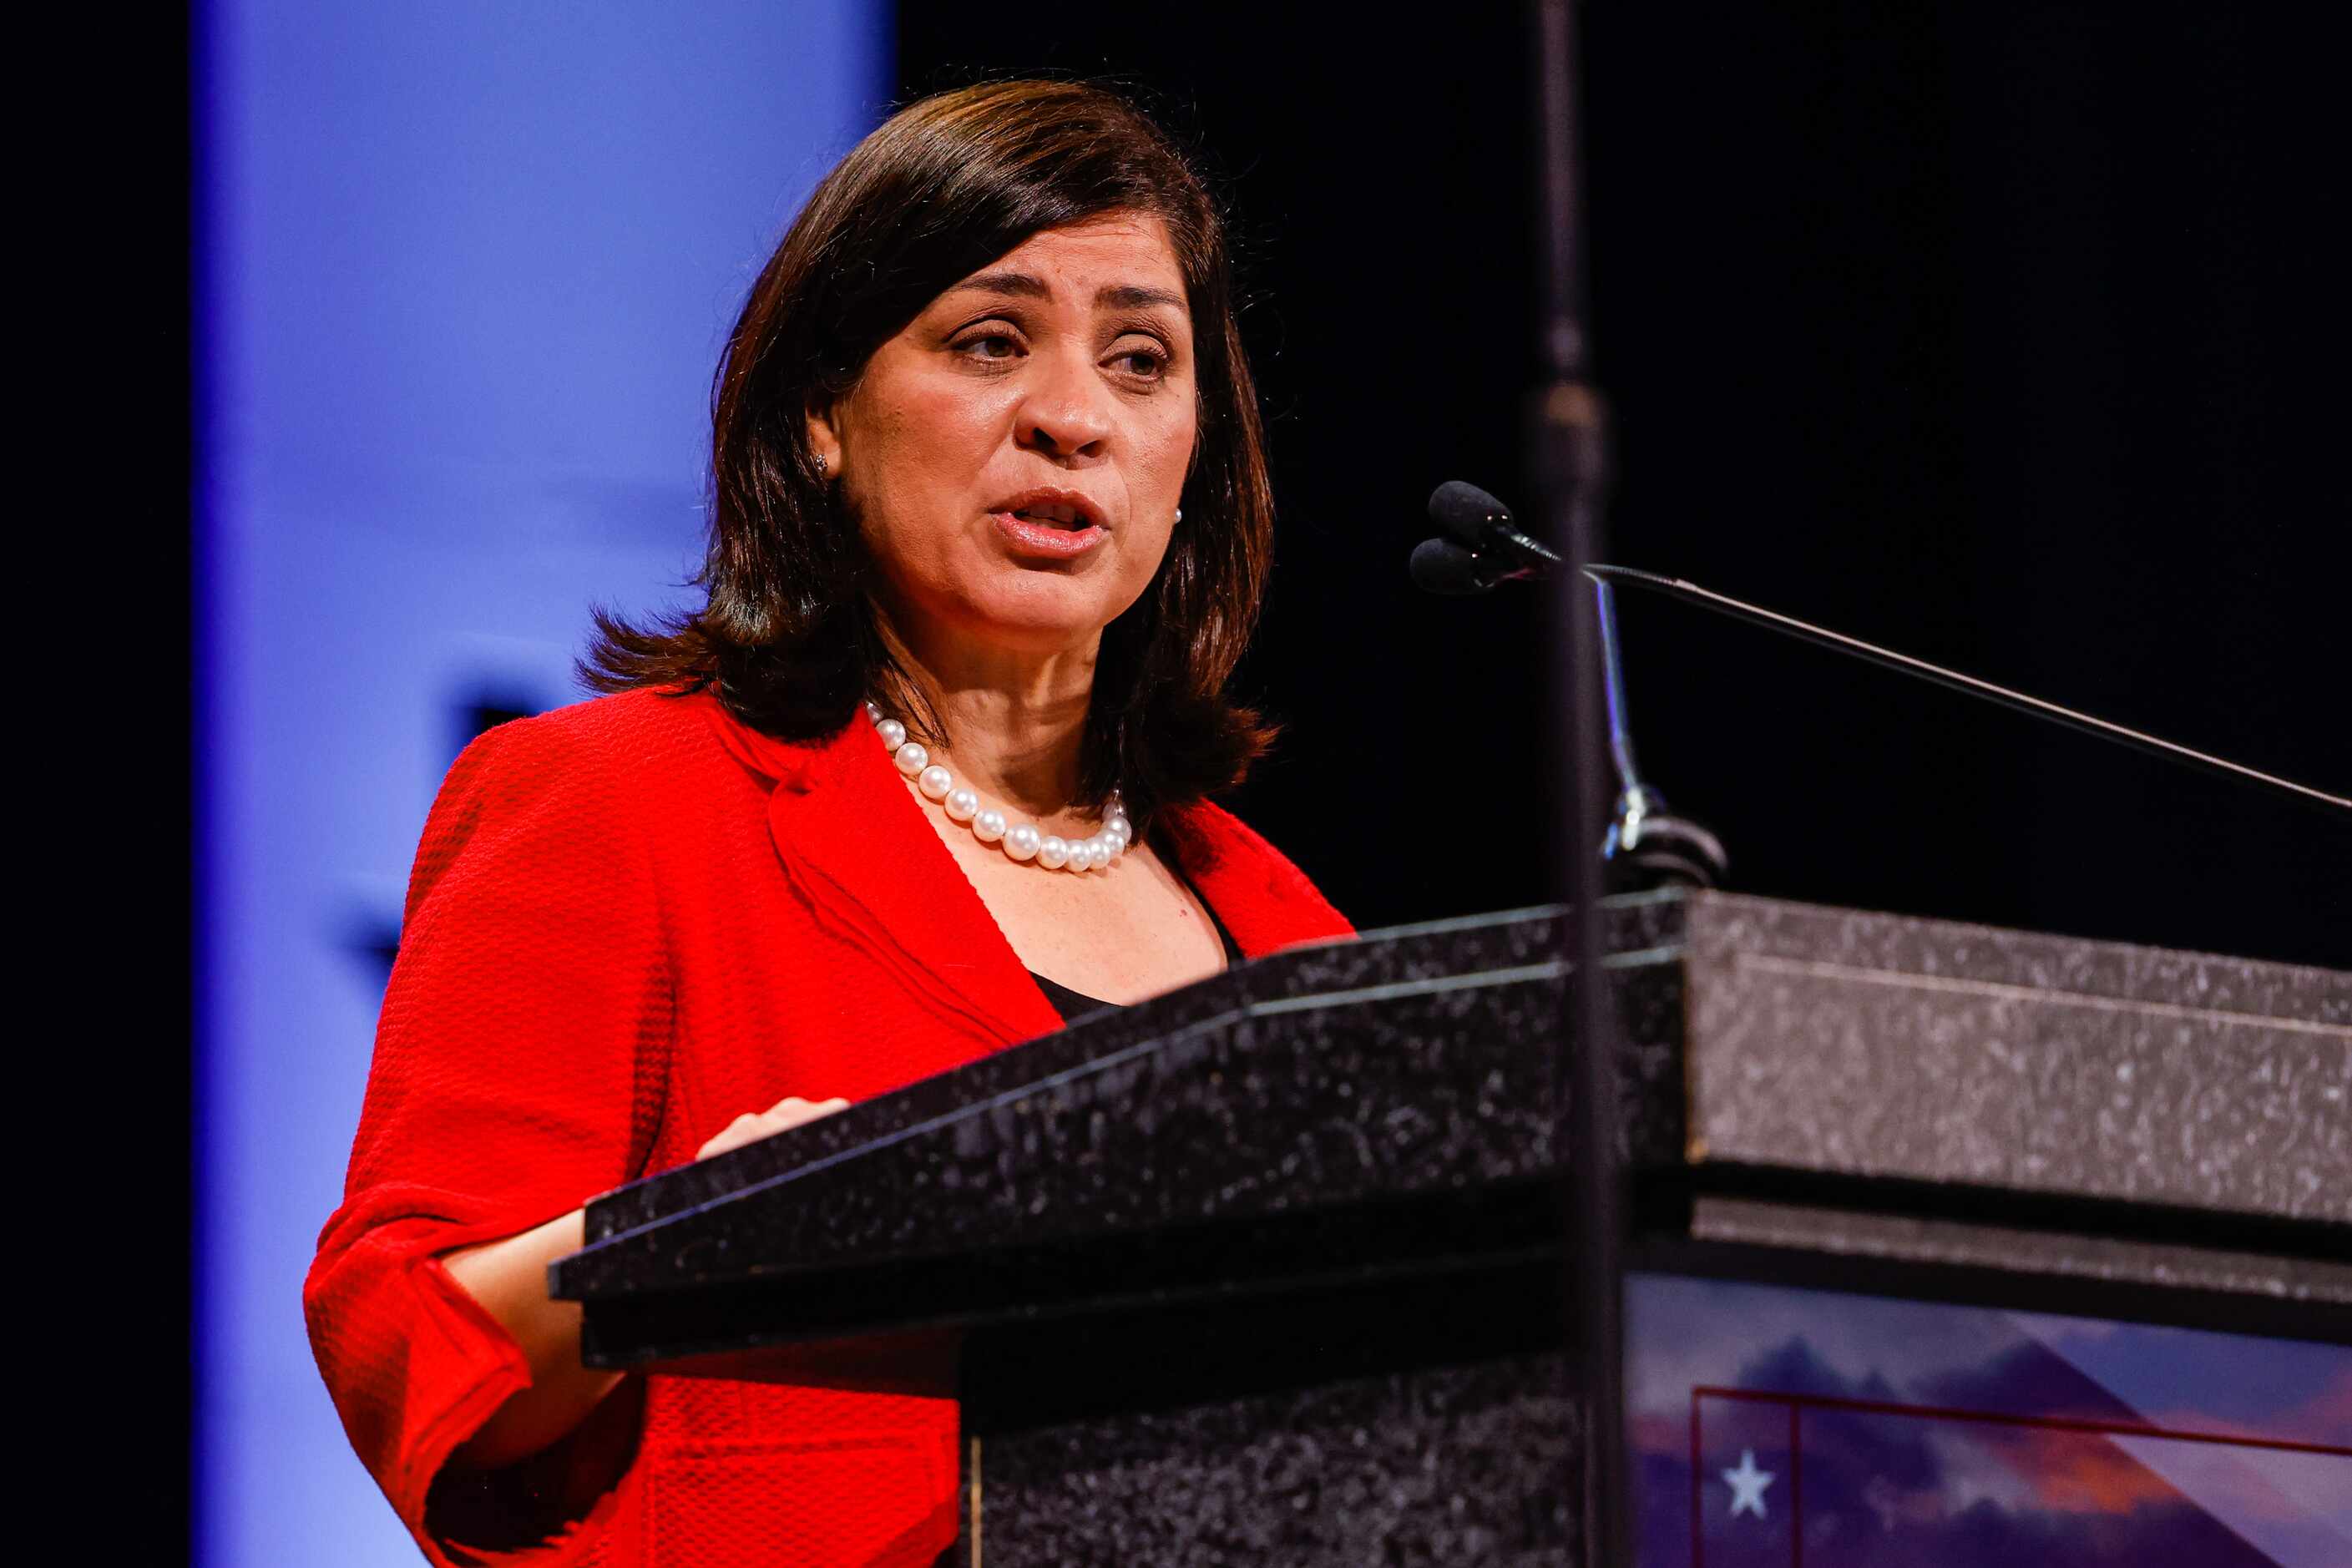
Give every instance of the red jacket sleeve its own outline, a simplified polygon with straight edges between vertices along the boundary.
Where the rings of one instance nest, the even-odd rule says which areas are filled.
[[[434,1258],[441,1251],[530,1229],[641,1172],[658,1121],[674,1001],[657,900],[634,802],[617,772],[572,730],[526,719],[485,732],[452,765],[427,820],[415,864],[342,1203],[325,1226],[303,1297],[313,1352],[352,1445],[431,1562],[449,1564],[452,1543],[436,1540],[425,1515],[431,1483],[453,1449],[530,1379],[520,1348]]]

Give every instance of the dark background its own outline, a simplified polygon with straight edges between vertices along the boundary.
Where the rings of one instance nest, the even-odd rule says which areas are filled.
[[[2347,246],[2337,37],[2287,9],[1792,6],[1593,6],[1584,30],[1596,374],[1616,415],[1618,479],[1603,558],[1670,574],[2323,788],[2352,794],[2343,582]],[[1521,405],[1535,378],[1528,47],[1520,6],[1457,5],[1387,23],[1287,21],[1262,5],[1061,12],[1033,31],[990,9],[919,1],[901,7],[902,94],[1010,74],[1077,75],[1125,83],[1200,153],[1234,209],[1283,511],[1275,591],[1242,687],[1289,721],[1286,743],[1235,801],[1363,926],[1540,901],[1558,887],[1543,606],[1533,591],[1438,601],[1410,588],[1403,568],[1433,484],[1458,476],[1522,501]],[[1651,781],[1727,840],[1738,889],[1799,899],[2297,961],[2352,964],[2352,818],[2032,721],[1678,605],[1622,600],[1635,731]]]

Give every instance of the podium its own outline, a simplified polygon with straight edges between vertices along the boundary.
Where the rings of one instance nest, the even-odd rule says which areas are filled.
[[[1565,1383],[1554,1050],[1563,1012],[1560,914],[1543,909],[1405,927],[1287,952],[994,1055],[801,1129],[620,1188],[588,1205],[585,1247],[551,1268],[553,1293],[583,1303],[591,1364],[956,1393],[963,1402],[967,1558],[991,1563],[1233,1562],[1562,1563],[1576,1537],[1575,1403]],[[2342,1338],[2352,1289],[2352,973],[1679,889],[1609,900],[1605,959],[1617,1013],[1623,1152],[1635,1185],[1632,1268],[2225,1324],[2244,1332]]]

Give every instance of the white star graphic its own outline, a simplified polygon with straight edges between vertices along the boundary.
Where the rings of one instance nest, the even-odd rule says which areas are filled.
[[[1775,1478],[1775,1473],[1757,1470],[1752,1449],[1744,1449],[1739,1468],[1721,1471],[1722,1479],[1733,1488],[1734,1495],[1730,1509],[1730,1517],[1736,1518],[1744,1510],[1751,1510],[1759,1520],[1768,1517],[1763,1497],[1764,1490]]]

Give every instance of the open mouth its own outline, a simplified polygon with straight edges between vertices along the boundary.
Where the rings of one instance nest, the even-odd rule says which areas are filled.
[[[1076,530],[1093,526],[1092,521],[1076,506],[1057,502],[1040,502],[1013,509],[1012,515],[1029,522],[1067,530]]]
[[[1043,489],[1013,498],[993,510],[997,534],[1016,555],[1045,560],[1072,560],[1090,552],[1108,536],[1095,504],[1074,492]]]
[[[1011,497],[992,510],[997,514],[1032,527],[1074,532],[1102,528],[1105,522],[1100,509],[1086,496],[1074,490],[1043,487]]]

